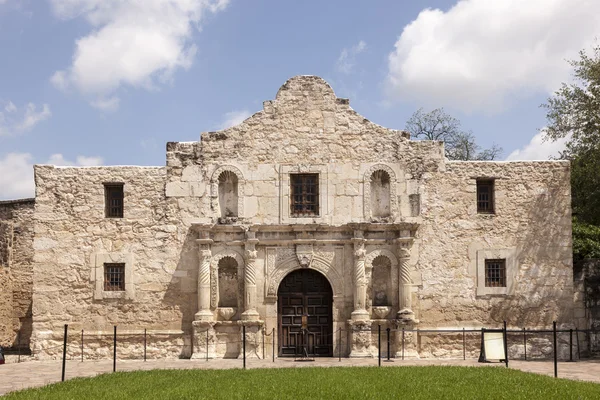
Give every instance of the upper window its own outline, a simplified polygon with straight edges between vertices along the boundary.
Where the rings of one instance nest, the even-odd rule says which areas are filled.
[[[291,190],[291,216],[296,217],[302,217],[319,216],[319,174],[290,174]]]
[[[477,213],[487,213],[492,214],[495,212],[494,203],[494,180],[485,180],[477,180]]]
[[[125,291],[125,263],[104,263],[104,291]]]
[[[485,259],[485,287],[506,287],[506,259]]]
[[[105,216],[112,218],[123,218],[123,183],[106,183],[105,186]]]

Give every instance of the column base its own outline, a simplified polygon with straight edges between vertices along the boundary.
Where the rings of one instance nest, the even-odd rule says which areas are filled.
[[[245,311],[241,314],[241,320],[246,321],[259,321],[260,317],[259,313],[254,309],[250,309]]]
[[[414,312],[409,308],[405,308],[397,312],[396,318],[399,323],[406,324],[415,324],[420,322],[416,319],[415,316]]]
[[[349,357],[354,358],[371,358],[376,355],[376,351],[374,352],[372,348],[372,329],[371,331],[372,321],[368,320],[351,320],[347,322],[350,329],[350,347],[351,349]]]
[[[192,347],[193,347],[191,359],[199,359],[216,358],[216,351],[217,339],[216,332],[214,328],[214,322],[200,321],[192,321],[193,337],[193,342]]]
[[[210,310],[199,310],[194,316],[196,321],[206,322],[210,322],[214,321],[214,313]]]
[[[354,321],[365,321],[370,319],[368,311],[364,309],[357,309],[359,310],[354,310],[351,314],[351,320]]]
[[[417,337],[416,332],[412,332],[416,327],[419,321],[415,319],[410,320],[406,318],[403,320],[396,320],[395,350],[396,348],[395,357],[398,359],[415,359],[421,359],[417,350],[418,348]],[[403,333],[404,333],[404,342],[403,339]],[[403,332],[402,328],[406,330]],[[414,318],[414,314],[412,314],[413,318]],[[409,330],[409,332],[405,331]]]
[[[240,321],[240,339],[239,350],[240,348],[238,359],[243,358],[243,328],[245,325],[246,343],[246,359],[262,359],[263,354],[262,339],[262,328],[265,321],[255,320],[253,321]]]

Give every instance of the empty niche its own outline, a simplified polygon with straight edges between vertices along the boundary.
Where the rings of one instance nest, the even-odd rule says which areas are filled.
[[[218,306],[221,307],[238,307],[238,265],[236,260],[232,257],[227,256],[221,259],[218,264],[219,301]]]
[[[390,306],[391,290],[391,263],[388,257],[381,255],[374,259],[372,263],[373,267],[372,276],[372,306]]]
[[[236,174],[230,171],[224,171],[219,175],[218,182],[218,192],[220,211],[221,218],[232,217],[238,217],[238,178]]]
[[[371,191],[371,213],[372,217],[386,217],[390,216],[390,176],[386,171],[378,170],[371,175],[370,187]]]

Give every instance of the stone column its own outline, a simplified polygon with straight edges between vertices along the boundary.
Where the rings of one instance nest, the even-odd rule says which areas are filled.
[[[397,316],[398,321],[409,322],[415,321],[414,313],[412,310],[412,298],[411,289],[412,287],[411,282],[409,261],[410,255],[410,251],[404,242],[399,242],[398,254],[399,256],[399,274],[398,287],[399,309]]]
[[[199,247],[199,259],[198,282],[198,311],[195,315],[195,321],[213,321],[213,313],[210,308],[210,264],[212,255],[211,252],[210,247],[212,240],[208,238],[197,239]]]
[[[244,296],[244,311],[241,316],[241,319],[247,321],[255,321],[259,320],[259,314],[256,309],[257,294],[256,277],[256,264],[257,254],[256,245],[258,241],[255,236],[255,232],[246,232],[248,237],[245,246],[245,258],[244,281],[244,287],[245,291]]]
[[[354,244],[354,268],[353,272],[354,290],[354,310],[351,314],[351,319],[355,321],[358,320],[368,320],[369,316],[366,307],[366,287],[367,285],[365,273],[365,257],[366,253],[365,246],[365,240],[362,236],[362,231],[356,231],[355,236],[352,240]]]

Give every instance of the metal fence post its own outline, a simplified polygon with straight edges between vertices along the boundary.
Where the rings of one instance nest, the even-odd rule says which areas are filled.
[[[81,335],[81,362],[83,362],[84,345],[84,331],[82,328]]]
[[[578,332],[578,328],[575,329],[576,336],[577,352],[578,356],[578,360],[580,360],[580,346]]]
[[[554,362],[554,376],[556,379],[557,375],[557,336],[556,321],[553,321],[553,342]]]
[[[569,361],[572,362],[573,360],[573,329],[570,329],[569,334],[570,332],[569,345],[569,351],[570,349],[569,357]]]
[[[243,369],[246,369],[246,329],[245,325],[242,325],[242,332],[243,336],[242,340],[243,344]]]
[[[272,328],[272,361],[274,364],[275,360],[275,335],[274,337],[275,328]]]
[[[65,379],[66,359],[66,351],[67,343],[68,325],[66,324],[65,323],[64,328],[63,347],[62,368],[62,376],[61,381],[65,382],[64,381]]]
[[[402,331],[402,344],[401,342],[402,348],[402,360],[404,360],[404,356],[405,342],[405,329],[403,326]]]
[[[523,332],[524,350],[524,359],[527,360],[527,344],[526,333],[526,329],[527,328],[523,327]]]
[[[389,327],[386,329],[387,333],[387,361],[390,361],[390,329]]]
[[[18,363],[20,363],[21,357],[21,345],[20,341],[21,333],[21,329],[19,329],[19,330],[17,333],[17,341],[18,359]]]
[[[507,338],[507,325],[506,321],[503,321],[504,345],[505,359],[505,364],[507,369],[508,367],[508,361],[509,363],[508,357]]]
[[[209,357],[209,329],[207,329],[206,334],[206,356],[205,360],[208,361]]]
[[[262,332],[262,345],[263,361],[265,358],[265,330],[263,327]]]
[[[116,372],[116,360],[117,352],[116,348],[117,342],[117,327],[115,324],[114,328],[113,345],[113,372]]]
[[[148,361],[147,360],[147,329],[144,329],[144,362]]]
[[[339,362],[341,362],[341,350],[342,346],[341,337],[341,328],[339,328],[338,337],[338,354]]]
[[[466,342],[465,333],[465,329],[463,326],[463,356],[463,360],[466,360]]]
[[[380,368],[381,364],[381,326],[379,323],[378,328],[378,365]]]

